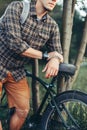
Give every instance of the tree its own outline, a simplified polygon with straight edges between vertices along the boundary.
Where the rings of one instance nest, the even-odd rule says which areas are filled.
[[[63,17],[62,22],[63,20],[62,29],[62,42],[63,52],[64,58],[64,62],[69,63],[70,50],[72,35],[72,31],[73,23],[75,8],[76,0],[63,0]],[[65,79],[63,78],[59,78],[58,83],[58,89],[59,87],[58,92],[59,92],[71,89],[73,84],[75,81],[78,75],[79,69],[80,69],[80,65],[84,55],[86,47],[87,41],[87,17],[86,19],[84,29],[82,38],[81,42],[78,53],[76,59],[75,58],[74,63],[76,67],[76,72],[73,78],[71,78],[69,82],[68,83],[68,84],[65,83]],[[59,81],[60,79],[60,83]]]
[[[75,63],[76,69],[77,67],[76,72],[71,83],[70,84],[71,88],[76,79],[77,78],[80,67],[80,65],[82,61],[86,48],[87,44],[87,15],[86,15],[84,27],[83,32],[82,38],[80,46],[77,57]]]
[[[68,63],[69,61],[69,55],[71,40],[72,33],[73,19],[75,9],[74,11],[74,9],[76,1],[77,0],[66,0],[68,1],[64,0],[63,7],[63,17],[62,22],[63,20],[62,31],[62,44],[63,48],[64,62]]]
[[[37,81],[35,80],[33,80],[32,83],[32,101],[33,107],[33,111],[36,112],[38,108],[40,103],[39,90],[39,85]],[[34,75],[38,77],[39,75],[39,67],[38,69],[39,66],[38,61],[36,58],[34,61],[33,59],[32,66],[33,67],[32,70],[33,75]]]
[[[76,1],[77,0],[66,0],[68,1],[64,0],[63,3],[63,13],[62,18],[63,16],[62,21],[63,21],[62,24],[62,36],[61,34],[62,38],[62,40],[61,38],[62,42],[63,51],[64,61],[65,63],[69,63],[69,55],[71,42],[72,30],[73,22],[73,18],[75,9],[74,9]],[[56,83],[58,83],[58,89],[59,87],[58,92],[66,91],[64,90],[68,89],[67,84],[65,84],[65,79],[64,78],[60,78],[58,81],[60,80],[61,81]]]

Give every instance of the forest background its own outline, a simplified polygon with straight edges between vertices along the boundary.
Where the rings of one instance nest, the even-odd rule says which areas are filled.
[[[71,82],[71,84],[72,89],[76,89],[86,92],[87,92],[87,57],[87,51],[86,47],[87,43],[87,16],[83,16],[75,10],[75,6],[78,5],[78,0],[63,0],[63,3],[56,6],[54,10],[50,14],[55,20],[58,24],[60,29],[61,41],[63,49],[64,55],[64,62],[74,64],[77,68],[77,69],[76,73]],[[40,64],[43,64],[35,60],[35,67],[32,69],[36,74],[43,78],[44,78],[44,74],[41,73],[41,69],[45,66]],[[2,15],[5,9],[10,2],[15,1],[13,0],[0,0],[0,16]],[[85,11],[87,15],[87,9],[86,9],[83,4],[83,7],[79,9],[85,10]],[[29,70],[31,71],[31,66],[32,67],[30,64]],[[85,0],[79,1],[82,3]],[[35,88],[39,90],[37,87]],[[66,86],[64,89],[66,90]],[[40,66],[38,67],[38,64]],[[70,89],[71,89],[71,88],[67,88]],[[60,90],[63,91],[65,90]]]

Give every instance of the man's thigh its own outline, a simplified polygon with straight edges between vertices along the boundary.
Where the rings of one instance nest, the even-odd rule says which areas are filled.
[[[26,110],[24,109],[29,109],[29,105],[30,93],[30,89],[28,85],[27,79],[25,78],[24,78],[17,82],[15,81],[11,74],[9,74],[8,77],[8,79],[6,83],[5,82],[5,87],[7,95],[7,96],[9,107],[15,107],[19,109]]]

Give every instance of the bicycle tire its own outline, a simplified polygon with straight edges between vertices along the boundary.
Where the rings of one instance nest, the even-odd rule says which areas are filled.
[[[71,90],[71,91],[64,92],[55,97],[55,102],[56,100],[57,105],[60,109],[64,119],[68,126],[67,128],[66,128],[61,120],[58,115],[54,106],[52,107],[49,103],[43,115],[42,120],[42,130],[87,130],[87,94],[83,93],[83,92]],[[61,108],[62,103],[64,105],[65,105],[69,112],[73,117],[75,120],[76,124],[75,125],[69,117],[65,111],[65,114],[63,108]],[[76,125],[77,123],[79,126],[79,127],[78,129]],[[56,116],[56,117],[54,116],[55,114]]]

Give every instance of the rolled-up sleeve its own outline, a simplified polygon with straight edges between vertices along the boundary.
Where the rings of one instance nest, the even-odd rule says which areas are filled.
[[[50,51],[58,51],[61,55],[62,53],[62,49],[60,39],[60,35],[59,28],[57,24],[54,25],[56,26],[52,26],[53,30],[52,28],[51,36],[47,43],[47,47],[49,50]]]
[[[20,54],[29,48],[29,43],[28,43],[22,39],[21,31],[20,16],[22,11],[22,7],[19,6],[21,5],[17,2],[13,2],[8,6],[6,14],[4,18],[5,33],[6,46],[13,51],[18,54]]]

